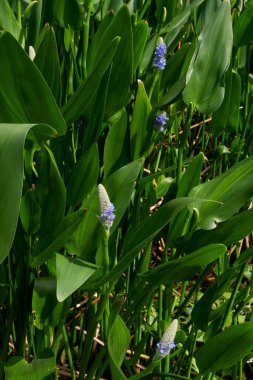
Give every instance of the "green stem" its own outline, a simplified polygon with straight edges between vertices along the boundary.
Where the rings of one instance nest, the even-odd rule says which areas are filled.
[[[144,5],[142,9],[140,14],[139,19],[142,19],[143,18],[145,13],[147,9],[150,5],[151,4],[151,0],[147,0]]]
[[[91,323],[89,327],[87,336],[86,337],[83,352],[81,359],[79,377],[81,379],[83,379],[85,375],[88,366],[89,360],[89,353],[91,352],[93,341],[98,323],[99,323],[102,317],[108,302],[109,297],[111,292],[115,285],[115,282],[112,282],[108,287],[105,294],[104,295],[101,299],[96,315],[94,316],[90,322]]]
[[[104,346],[97,355],[93,363],[90,368],[86,378],[85,380],[93,380],[96,373],[100,365],[100,364],[104,358],[107,352],[107,348],[108,347]]]
[[[237,279],[236,284],[233,290],[227,306],[221,326],[221,329],[225,327],[228,320],[233,307],[234,302],[239,288],[240,287],[244,272],[245,272],[245,267],[248,265],[246,264],[244,265],[243,265]]]
[[[92,1],[90,1],[88,5],[87,13],[84,25],[84,30],[83,49],[83,72],[84,80],[87,76],[87,54],[89,42],[89,35],[90,21],[91,11]]]
[[[22,9],[21,0],[17,0],[17,18],[20,25],[22,28]]]
[[[70,347],[66,330],[65,326],[63,324],[62,328],[63,340],[64,342],[67,355],[72,376],[72,380],[76,380],[75,369],[73,363],[72,355]]]

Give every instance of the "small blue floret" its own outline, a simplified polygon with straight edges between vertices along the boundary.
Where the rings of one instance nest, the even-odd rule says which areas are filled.
[[[100,217],[101,221],[108,230],[112,225],[113,221],[115,218],[115,214],[113,213],[115,210],[114,204],[110,203],[109,207],[101,212],[101,213]]]
[[[155,128],[160,131],[163,132],[164,132],[165,128],[165,126],[169,118],[166,112],[162,112],[160,113],[156,116],[155,123]]]
[[[158,343],[157,344],[157,345],[160,355],[167,355],[171,349],[175,348],[176,346],[174,342],[172,340],[168,345],[164,345],[166,344],[160,342]]]
[[[165,56],[167,49],[167,48],[164,42],[158,42],[160,43],[156,46],[155,53],[155,57],[153,62],[153,66],[160,70],[164,70],[166,66],[166,61]]]

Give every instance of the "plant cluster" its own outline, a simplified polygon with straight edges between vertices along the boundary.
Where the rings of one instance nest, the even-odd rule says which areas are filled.
[[[37,0],[0,0],[0,247],[0,380],[19,380],[84,379],[88,380],[189,379],[252,379],[253,335],[252,294],[253,166],[253,67],[252,52],[253,0]]]

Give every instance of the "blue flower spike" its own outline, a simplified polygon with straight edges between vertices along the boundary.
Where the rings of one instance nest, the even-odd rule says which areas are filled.
[[[153,66],[158,69],[162,71],[165,69],[166,65],[166,61],[165,57],[167,50],[167,48],[163,40],[160,36],[158,44],[156,45],[155,54],[154,52],[155,56],[153,63]]]
[[[114,219],[115,219],[115,213],[114,215],[115,208],[113,204],[110,201],[109,197],[105,188],[102,184],[98,184],[98,190],[101,214],[100,215],[100,219],[103,225],[108,232],[111,227],[112,227]]]
[[[165,130],[165,126],[169,118],[166,112],[164,111],[162,112],[160,112],[156,117],[154,125],[157,130],[161,132],[164,132]]]
[[[157,343],[157,347],[156,352],[154,359],[155,360],[157,360],[165,357],[170,351],[172,349],[176,347],[174,340],[177,332],[178,326],[178,320],[176,319],[172,321],[172,322],[163,335],[159,343]]]

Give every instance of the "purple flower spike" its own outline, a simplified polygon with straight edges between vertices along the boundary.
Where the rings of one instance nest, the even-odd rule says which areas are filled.
[[[166,66],[166,61],[165,56],[167,49],[167,48],[161,37],[157,46],[156,45],[155,54],[154,52],[155,56],[153,63],[153,66],[160,70],[164,70]]]
[[[115,213],[114,215],[115,208],[113,204],[111,203],[108,195],[106,190],[102,184],[99,184],[98,189],[100,205],[101,214],[100,215],[100,219],[106,230],[108,230],[112,227],[113,221],[115,218]]]
[[[178,322],[175,318],[172,322],[166,331],[163,335],[159,343],[157,343],[157,347],[156,352],[154,359],[156,360],[164,357],[169,353],[171,349],[175,348],[176,346],[174,342],[178,326]]]
[[[164,132],[165,130],[165,126],[169,118],[166,112],[163,112],[159,113],[156,117],[154,125],[156,129],[160,131],[160,132]]]

